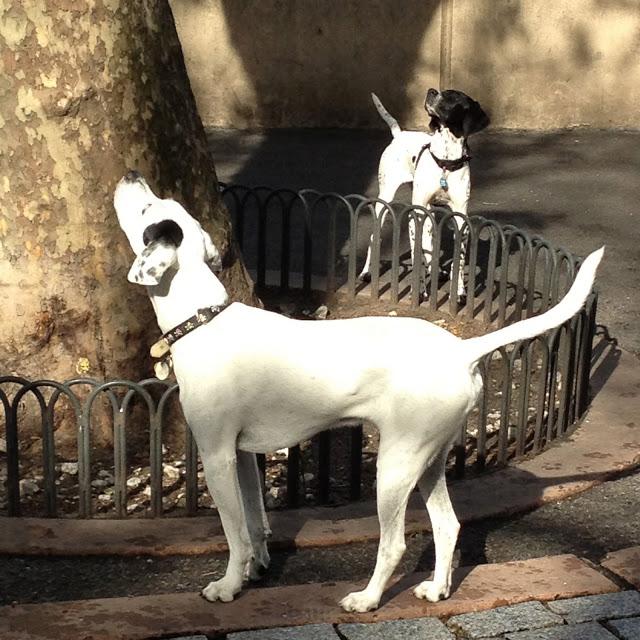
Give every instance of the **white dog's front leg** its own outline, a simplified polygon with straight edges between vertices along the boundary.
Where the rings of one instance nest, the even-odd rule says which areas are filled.
[[[270,558],[267,547],[267,540],[271,533],[265,510],[261,480],[255,454],[238,450],[237,454],[238,462],[238,475],[249,535],[253,550],[253,556],[249,568],[248,579],[257,580],[268,567],[270,562]]]
[[[466,253],[469,236],[469,226],[457,217],[454,219],[457,226],[460,239],[459,257],[457,263],[456,293],[460,303],[464,304],[466,297],[464,281],[464,271],[466,260]],[[452,262],[450,279],[452,280],[456,277],[455,273],[456,257],[454,248],[454,254]]]
[[[421,280],[424,287],[424,294],[429,293],[426,287],[426,274],[430,269],[432,261],[433,245],[433,221],[430,215],[426,217],[423,224],[420,245],[416,247],[416,223],[414,217],[410,216],[408,224],[412,268],[423,270],[423,264],[425,269],[421,273]],[[428,204],[427,209],[431,209]]]
[[[219,449],[208,455],[202,456],[207,485],[218,510],[229,548],[229,558],[226,572],[223,578],[209,583],[202,591],[202,595],[209,601],[219,600],[226,602],[233,600],[234,596],[241,590],[244,578],[248,575],[252,554],[252,547],[244,512],[237,471],[235,445],[231,450]]]
[[[425,265],[428,271],[430,268],[432,263],[433,253],[433,222],[430,216],[425,219],[423,227],[422,234],[421,246]],[[427,205],[427,209],[431,210],[431,206]]]
[[[469,227],[459,217],[455,217],[454,220],[457,227],[460,240],[460,248],[458,260],[458,272],[457,276],[456,289],[459,300],[463,301],[465,296],[464,277],[464,269],[466,261],[466,252],[469,234]],[[467,178],[463,180],[452,181],[450,188],[451,208],[453,212],[460,213],[466,216],[468,211],[468,206],[470,193],[469,188],[468,169],[464,167],[461,171],[467,175]],[[456,260],[455,251],[454,253],[451,270],[451,281],[454,277],[454,267]]]

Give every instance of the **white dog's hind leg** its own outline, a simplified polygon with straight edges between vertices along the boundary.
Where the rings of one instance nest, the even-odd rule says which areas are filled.
[[[387,215],[387,207],[377,202],[374,209],[374,219],[371,224],[373,225],[379,224],[379,244],[381,244],[382,236],[382,231]],[[359,275],[359,279],[367,281],[370,277],[372,256],[374,239],[374,232],[372,231],[369,241],[365,263]],[[380,194],[379,198],[389,201]]]
[[[445,471],[446,459],[449,447],[448,446],[423,475],[418,482],[418,486],[427,507],[432,526],[436,557],[433,580],[422,582],[413,589],[416,596],[434,602],[449,596],[451,585],[452,560],[460,527],[451,503],[446,484]]]
[[[380,526],[380,539],[375,570],[366,588],[358,592],[352,592],[339,603],[346,611],[365,612],[377,608],[384,589],[406,548],[404,536],[406,507],[409,496],[422,470],[424,463],[422,453],[394,450],[388,446],[385,450],[381,442],[377,465],[377,503]]]
[[[392,144],[385,151],[382,156],[378,175],[379,185],[379,191],[378,198],[386,202],[391,203],[401,185],[412,181],[413,177],[412,173],[404,161],[403,157],[397,157],[399,153]],[[370,237],[366,259],[365,263],[358,278],[365,280],[370,276],[372,251],[374,237],[373,232]],[[378,202],[375,206],[375,215],[374,226],[379,220],[380,230],[380,240],[382,236],[382,229],[389,209]]]
[[[219,600],[226,602],[233,600],[234,596],[241,590],[244,578],[249,573],[249,567],[253,554],[242,501],[237,470],[235,444],[232,449],[214,446],[212,452],[207,454],[201,452],[207,485],[218,510],[229,548],[229,559],[225,575],[219,580],[210,582],[202,591],[202,595],[209,601]]]
[[[265,510],[260,476],[255,454],[238,450],[237,454],[238,466],[238,475],[247,524],[249,535],[253,550],[253,556],[249,568],[249,578],[255,580],[260,578],[263,572],[269,565],[270,559],[267,547],[267,540],[271,533]]]

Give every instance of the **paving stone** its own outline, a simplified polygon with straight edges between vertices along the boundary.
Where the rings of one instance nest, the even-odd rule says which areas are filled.
[[[346,640],[456,640],[441,621],[436,618],[419,618],[411,620],[403,620],[366,624],[360,623],[344,624],[338,625],[338,630]]]
[[[637,546],[609,553],[601,563],[603,567],[618,575],[638,589],[640,589],[640,546]]]
[[[550,610],[562,616],[570,624],[592,621],[636,616],[640,616],[640,593],[636,591],[625,591],[616,593],[588,596],[550,602],[547,605]]]
[[[520,604],[497,608],[492,610],[478,613],[471,613],[455,616],[449,619],[448,626],[455,631],[461,631],[467,638],[475,639],[496,637],[509,632],[542,628],[554,625],[564,624],[562,618],[550,612],[539,602],[528,602]]]
[[[618,636],[622,640],[638,640],[640,637],[640,617],[631,618],[616,620],[611,620],[606,623],[608,627],[612,629]]]
[[[565,625],[532,631],[528,631],[513,633],[509,633],[504,636],[504,640],[617,640],[617,638],[598,623],[586,623],[575,625]]]
[[[227,640],[338,640],[338,636],[335,632],[333,626],[329,624],[311,624],[302,626],[290,627],[284,627],[258,630],[245,631],[233,633],[227,635]]]

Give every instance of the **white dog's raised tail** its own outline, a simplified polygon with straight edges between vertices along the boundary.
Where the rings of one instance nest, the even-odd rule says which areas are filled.
[[[391,130],[393,137],[395,137],[400,134],[402,130],[399,124],[395,118],[393,118],[385,108],[375,93],[371,93],[372,100],[378,112],[382,118],[387,124]]]
[[[583,262],[573,284],[570,289],[561,301],[543,314],[523,320],[483,336],[468,339],[464,341],[465,351],[471,363],[476,363],[480,358],[501,346],[521,340],[534,337],[560,325],[577,313],[581,308],[592,289],[597,269],[604,253],[604,246],[589,255]]]

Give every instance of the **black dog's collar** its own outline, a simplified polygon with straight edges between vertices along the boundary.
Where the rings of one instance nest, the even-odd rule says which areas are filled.
[[[151,348],[151,353],[152,357],[159,358],[166,354],[172,344],[197,328],[209,322],[226,308],[228,304],[216,305],[199,309],[196,314],[176,326],[164,334],[161,339],[154,344]]]
[[[468,153],[469,149],[465,142],[463,154],[460,158],[452,160],[444,159],[438,157],[430,150],[430,143],[426,143],[421,149],[415,161],[416,168],[424,151],[428,150],[435,163],[444,171],[454,172],[462,168],[467,163],[471,160],[471,155]]]

